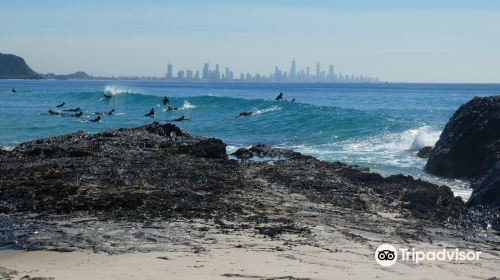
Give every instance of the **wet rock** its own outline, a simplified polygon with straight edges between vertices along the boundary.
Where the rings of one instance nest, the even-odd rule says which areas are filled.
[[[482,177],[472,183],[473,192],[467,204],[469,206],[486,206],[492,208],[500,209],[500,162],[497,162],[494,166],[489,169]]]
[[[243,159],[249,159],[253,157],[261,157],[282,158],[290,158],[303,157],[303,155],[299,153],[289,149],[273,148],[267,145],[263,144],[259,144],[251,147],[249,149],[241,148],[234,152],[232,155],[238,158]]]
[[[447,124],[429,157],[426,168],[430,172],[437,175],[456,178],[468,178],[473,180],[472,186],[474,190],[467,205],[471,207],[478,206],[500,209],[500,95],[490,97],[476,97],[460,107]]]
[[[497,162],[500,156],[500,96],[494,96],[492,97],[476,97],[459,108],[451,118],[445,127],[428,160],[426,168],[430,173],[437,175],[456,178],[477,178],[481,176]]]
[[[437,227],[470,228],[472,223],[462,201],[455,198],[448,187],[441,187],[406,176],[398,175],[385,178],[366,169],[337,162],[327,162],[289,150],[259,145],[239,151],[241,155],[280,158],[271,164],[267,162],[248,162],[229,160],[226,155],[226,144],[218,139],[193,136],[171,124],[155,123],[141,127],[112,130],[95,134],[81,132],[23,143],[11,152],[0,155],[0,213],[21,218],[28,218],[35,214],[41,217],[56,216],[61,220],[70,217],[94,218],[104,222],[147,223],[180,219],[213,221],[218,229],[224,232],[253,229],[259,233],[274,238],[284,234],[308,234],[308,228],[300,223],[302,206],[288,194],[300,195],[310,209],[321,209],[320,213],[341,213],[349,217],[375,217],[379,211],[397,213],[411,222]],[[34,230],[29,230],[25,237],[7,237],[5,244],[23,244],[21,248],[39,248],[57,238],[39,239],[42,245],[30,241]],[[78,245],[88,249],[99,250],[102,239],[112,239],[97,236],[91,245]],[[77,236],[67,244],[86,244]],[[16,232],[21,232],[12,226],[6,226]]]
[[[430,146],[425,146],[417,152],[416,156],[420,158],[428,158],[432,152],[433,148]]]

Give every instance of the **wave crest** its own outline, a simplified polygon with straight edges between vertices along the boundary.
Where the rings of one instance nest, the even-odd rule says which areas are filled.
[[[183,110],[187,110],[192,109],[198,107],[194,105],[193,105],[189,102],[188,101],[184,101],[183,106],[180,108],[178,109]]]
[[[117,95],[125,93],[133,93],[138,92],[131,89],[120,87],[115,86],[111,86],[107,85],[104,89],[104,93],[110,94],[113,95]]]

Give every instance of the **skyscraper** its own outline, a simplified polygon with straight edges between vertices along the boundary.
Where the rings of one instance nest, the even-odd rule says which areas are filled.
[[[215,74],[214,76],[215,80],[220,80],[220,77],[219,64],[216,64],[215,69]]]
[[[209,78],[209,64],[207,63],[205,63],[203,68],[202,75],[202,79],[204,80],[208,80]]]
[[[185,73],[182,69],[181,71],[179,71],[177,75],[177,79],[182,80],[185,78],[184,72]]]
[[[282,79],[282,73],[278,66],[275,66],[274,81],[281,81]]]
[[[292,60],[292,62],[289,74],[289,80],[291,81],[295,81],[297,77],[296,74],[296,69],[295,60]]]
[[[166,79],[168,80],[172,80],[173,78],[173,68],[172,64],[168,64],[167,66],[167,70]]]
[[[193,71],[191,70],[186,70],[186,79],[188,80],[192,80],[193,78]]]
[[[321,75],[320,64],[321,63],[317,62],[316,67],[316,80],[320,81],[321,79]]]
[[[329,81],[334,81],[334,65],[329,65],[329,69],[328,78]]]

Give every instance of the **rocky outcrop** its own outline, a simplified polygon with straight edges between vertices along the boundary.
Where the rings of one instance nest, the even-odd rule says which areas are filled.
[[[307,199],[309,207],[348,217],[363,217],[374,220],[380,212],[396,213],[415,223],[454,228],[469,228],[473,225],[462,200],[455,197],[448,187],[436,185],[400,175],[385,178],[366,169],[337,162],[326,162],[289,150],[260,145],[242,150],[236,154],[273,158],[265,161],[240,160],[227,159],[225,143],[218,139],[191,136],[175,125],[155,123],[141,127],[113,130],[95,134],[81,132],[23,143],[9,153],[0,155],[0,213],[12,215],[74,215],[80,213],[98,216],[100,220],[124,220],[141,221],[183,219],[211,219],[217,221],[225,220],[235,223],[231,227],[255,227],[256,231],[266,233],[270,227],[273,233],[307,231],[294,225],[301,209],[289,210],[297,204],[289,198],[298,195]]]
[[[427,158],[431,155],[433,148],[434,147],[429,146],[425,146],[417,152],[416,156],[420,158]]]
[[[292,150],[286,149],[273,148],[267,145],[263,144],[259,144],[253,146],[248,149],[244,148],[241,148],[235,151],[232,155],[240,159],[250,159],[254,157],[260,157],[281,158],[279,157],[287,158],[291,158],[303,156],[301,154]]]
[[[472,183],[473,192],[468,202],[467,201],[467,206],[481,207],[497,209],[500,213],[500,162],[497,162],[493,167],[486,171],[484,175],[479,178]],[[500,226],[500,217],[498,217],[498,222]]]
[[[474,190],[467,205],[500,209],[500,96],[478,98],[477,96],[459,108],[449,121],[429,157],[426,168],[429,172],[437,175],[455,178],[466,178],[471,179]]]
[[[497,162],[500,157],[500,96],[477,98],[476,97],[459,108],[451,118],[445,127],[428,160],[426,168],[430,173],[446,177],[461,178],[478,178],[484,174]]]

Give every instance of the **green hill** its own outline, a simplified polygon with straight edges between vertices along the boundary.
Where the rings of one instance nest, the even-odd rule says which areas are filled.
[[[4,54],[0,53],[0,79],[40,79],[43,77],[31,69],[26,63],[23,58],[10,54]]]

